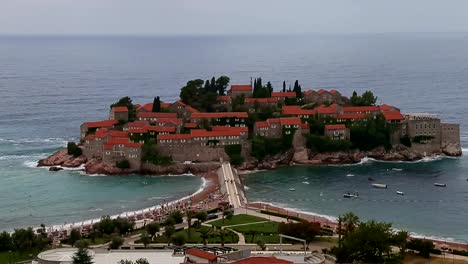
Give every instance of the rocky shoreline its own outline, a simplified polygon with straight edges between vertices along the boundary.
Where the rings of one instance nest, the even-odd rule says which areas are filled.
[[[428,157],[402,145],[397,145],[388,152],[382,147],[369,151],[342,151],[336,152],[314,153],[307,149],[303,148],[294,150],[292,149],[288,152],[268,157],[260,162],[254,158],[250,158],[236,168],[240,171],[274,170],[278,167],[298,164],[303,165],[336,165],[355,164],[360,162],[366,157],[381,161],[416,161]],[[217,170],[219,166],[218,162],[195,163],[189,164],[176,163],[169,165],[142,164],[142,169],[138,171],[127,169],[121,169],[107,165],[97,159],[88,159],[84,156],[75,157],[68,155],[66,149],[61,149],[44,159],[38,161],[38,167],[50,167],[49,171],[60,171],[63,167],[72,168],[84,166],[84,173],[89,174],[118,175],[134,173],[156,175],[178,175],[190,173],[195,174],[199,174]],[[449,146],[431,155],[462,156],[461,148],[456,146]]]

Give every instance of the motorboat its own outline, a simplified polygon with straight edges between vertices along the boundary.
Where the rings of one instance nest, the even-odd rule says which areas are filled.
[[[348,193],[343,194],[343,197],[346,198],[358,198],[359,196],[360,195],[356,192],[352,194],[348,192]]]
[[[289,191],[295,191],[295,188],[289,188]]]
[[[373,183],[372,185],[374,188],[387,189],[387,185],[385,184]]]
[[[404,195],[404,192],[400,191],[396,191],[396,194],[400,195]]]
[[[434,186],[439,187],[446,187],[446,184],[442,183],[434,183]]]

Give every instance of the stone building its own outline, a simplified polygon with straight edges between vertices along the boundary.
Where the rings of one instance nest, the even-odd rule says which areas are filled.
[[[311,118],[315,115],[316,111],[311,109],[302,109],[301,106],[294,105],[288,106],[286,105],[282,107],[282,114],[286,116],[291,116],[298,117],[305,120],[306,119]]]
[[[245,126],[248,115],[246,112],[218,112],[202,113],[193,113],[191,116],[191,123],[197,123],[200,127],[205,121],[212,125],[233,126]]]
[[[102,121],[90,122],[86,122],[81,125],[80,128],[80,141],[84,140],[85,137],[89,134],[93,134],[97,129],[101,128],[105,128],[109,129],[113,128],[118,124],[118,120],[104,120]]]
[[[252,85],[250,84],[248,85],[231,85],[231,87],[228,91],[227,94],[233,98],[238,97],[236,96],[244,95],[245,98],[252,97],[253,92]]]
[[[119,107],[112,107],[109,114],[109,119],[114,120],[123,121],[127,122],[129,117],[128,112],[128,108],[125,106],[121,106]]]
[[[171,112],[173,112],[177,113],[177,117],[182,119],[185,121],[191,120],[190,119],[192,114],[194,113],[198,113],[200,112],[196,109],[186,104],[181,100],[180,100],[171,104],[168,108]]]
[[[325,102],[331,103],[335,103],[341,105],[344,103],[343,96],[337,91],[333,89],[329,91],[322,89],[318,90],[320,91],[309,90],[305,92],[304,93],[304,101],[307,103],[327,103]]]
[[[112,166],[116,166],[117,163],[124,160],[128,161],[130,165],[130,169],[135,170],[140,170],[141,166],[141,154],[142,156],[141,148],[143,144],[139,143],[131,142],[129,138],[109,138],[103,147],[103,154],[102,161],[106,164]]]
[[[157,112],[140,112],[138,113],[137,113],[136,117],[138,121],[147,121],[151,123],[154,123],[158,121],[158,119],[163,118],[177,118],[177,113]]]
[[[268,107],[272,108],[276,108],[278,105],[278,98],[275,98],[271,97],[269,98],[245,98],[244,103],[244,105],[249,112],[252,113],[262,108]]]
[[[324,135],[334,140],[349,140],[350,138],[350,130],[343,124],[331,124],[329,125],[325,125],[324,130]]]
[[[276,98],[280,103],[284,103],[285,99],[288,98],[296,98],[296,92],[272,92],[271,96],[272,98]]]
[[[272,138],[281,138],[285,134],[290,135],[288,134],[293,134],[294,131],[303,127],[304,125],[299,117],[284,117],[282,118],[276,118],[268,119],[265,121],[261,121],[255,122],[254,127],[254,136],[262,136]]]

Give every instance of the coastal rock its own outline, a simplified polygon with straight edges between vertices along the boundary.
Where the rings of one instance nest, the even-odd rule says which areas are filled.
[[[52,166],[54,167],[50,167],[49,170],[50,171],[60,171],[64,169],[60,167]]]
[[[460,145],[458,144],[448,144],[442,147],[442,151],[445,155],[450,156],[461,156],[462,154],[462,150]]]
[[[52,166],[73,167],[78,167],[83,164],[86,163],[87,159],[85,156],[73,157],[72,155],[68,155],[66,149],[62,149],[57,151],[48,157],[44,159],[39,160],[37,166],[39,167],[48,166],[46,167]]]
[[[293,159],[291,160],[295,163],[300,163],[300,164],[309,160],[309,152],[306,148],[299,150],[294,152]]]
[[[136,172],[129,169],[121,169],[111,166],[105,164],[101,161],[97,159],[90,159],[85,165],[85,172],[88,174],[100,174],[109,175],[128,174]]]

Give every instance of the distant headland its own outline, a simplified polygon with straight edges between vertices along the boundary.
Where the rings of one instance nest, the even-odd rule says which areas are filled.
[[[382,160],[397,161],[413,161],[434,155],[462,156],[459,125],[444,123],[435,115],[426,113],[404,114],[397,107],[385,104],[377,105],[377,97],[369,90],[360,95],[355,92],[348,98],[335,89],[303,90],[297,79],[292,87],[283,82],[282,91],[275,91],[270,81],[264,85],[260,77],[245,85],[229,85],[229,77],[223,76],[205,81],[198,79],[189,81],[180,91],[180,100],[172,103],[163,102],[157,96],[152,103],[134,104],[130,97],[125,97],[110,106],[109,119],[83,123],[80,128],[80,143],[69,142],[67,147],[38,162],[38,166],[51,166],[51,170],[59,170],[63,167],[76,167],[83,166],[86,173],[113,174],[142,173],[151,174],[168,174],[199,173],[216,170],[220,161],[229,161],[240,170],[273,169],[281,165],[302,164],[316,165],[357,163],[366,157]]]

